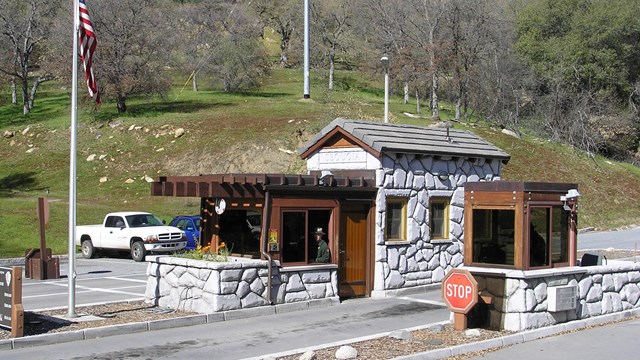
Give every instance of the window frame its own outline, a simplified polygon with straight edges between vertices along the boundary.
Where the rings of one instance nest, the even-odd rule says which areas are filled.
[[[450,226],[450,212],[451,200],[449,197],[436,196],[429,198],[429,234],[430,240],[441,241],[450,241],[450,234],[449,230]],[[445,204],[443,212],[443,216],[442,233],[438,236],[434,236],[433,228],[434,218],[433,204]]]
[[[465,232],[469,232],[471,238],[469,255],[472,266],[504,268],[515,268],[515,252],[517,248],[517,240],[516,235],[518,223],[517,211],[513,206],[495,205],[472,205],[471,210],[470,229],[465,229]],[[480,234],[476,234],[476,229],[473,225],[475,221],[475,217],[473,213],[474,210],[491,211],[511,211],[513,214],[513,234],[511,238],[513,245],[513,253],[514,259],[512,264],[506,263],[505,264],[486,262],[474,261],[473,259],[480,255],[475,252],[477,246],[481,246],[482,242],[478,242],[476,239],[492,237],[495,235],[495,231],[499,231],[500,229],[495,229],[493,223],[493,217],[488,217],[483,219],[484,227],[484,232]]]
[[[407,207],[408,209],[408,198],[399,196],[390,196],[386,198],[386,202],[385,217],[386,215],[385,223],[384,240],[387,242],[406,242],[408,238],[407,230],[408,224]],[[390,237],[389,230],[389,204],[401,204],[400,213],[400,217],[399,232],[400,237],[396,238]]]
[[[295,208],[288,207],[280,209],[280,228],[282,232],[279,240],[281,245],[280,252],[280,260],[283,267],[298,266],[315,266],[320,265],[335,264],[337,258],[334,254],[332,246],[331,237],[332,216],[333,209],[322,207],[314,208],[316,207]],[[304,214],[304,261],[285,261],[285,240],[284,235],[285,223],[285,214],[299,213]],[[309,257],[313,246],[314,250],[317,246],[311,232],[317,227],[314,221],[313,212],[327,212],[328,221],[320,225],[325,233],[324,239],[327,244],[331,255],[328,263],[314,263],[315,258]]]
[[[526,219],[526,224],[527,228],[526,233],[526,242],[524,245],[526,249],[526,260],[528,269],[545,269],[557,267],[565,267],[569,265],[571,240],[570,239],[570,225],[566,228],[562,229],[562,217],[570,218],[571,214],[562,208],[562,204],[554,203],[530,203]],[[535,266],[531,265],[531,233],[529,227],[531,223],[531,215],[535,209],[547,209],[547,232],[546,236],[549,241],[547,245],[547,252],[548,264],[539,266]],[[560,262],[553,262],[553,248],[554,244],[553,233],[554,227],[553,210],[559,208],[561,212],[559,229],[566,232],[567,239],[566,237],[567,244],[565,250],[566,261]],[[570,219],[565,223],[570,224]],[[559,240],[562,241],[562,236]]]

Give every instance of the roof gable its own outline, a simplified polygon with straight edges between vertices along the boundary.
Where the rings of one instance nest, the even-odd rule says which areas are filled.
[[[319,149],[330,146],[332,142],[337,142],[334,137],[338,132],[352,142],[379,158],[381,153],[386,152],[408,153],[438,156],[451,156],[500,159],[506,163],[510,159],[510,155],[499,148],[474,134],[461,130],[425,126],[403,125],[337,118],[310,139],[299,151],[303,160]]]

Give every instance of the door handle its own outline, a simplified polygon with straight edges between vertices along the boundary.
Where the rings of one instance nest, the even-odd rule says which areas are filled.
[[[346,254],[346,251],[344,250],[339,250],[339,253],[342,254]]]

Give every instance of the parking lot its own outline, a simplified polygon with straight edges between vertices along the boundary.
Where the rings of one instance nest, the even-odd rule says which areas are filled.
[[[76,281],[75,302],[76,306],[88,305],[98,303],[131,300],[143,300],[146,286],[146,276],[147,262],[138,263],[126,257],[117,257],[86,259],[78,256],[75,263],[76,275]],[[26,310],[38,310],[56,308],[66,308],[69,302],[68,281],[69,266],[66,258],[61,258],[60,263],[60,278],[51,280],[34,280],[25,278],[23,282],[23,305]]]

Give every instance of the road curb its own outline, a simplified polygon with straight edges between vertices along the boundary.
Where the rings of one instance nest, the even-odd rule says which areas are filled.
[[[590,318],[572,321],[565,323],[550,326],[537,329],[529,330],[498,338],[489,339],[478,342],[460,345],[445,349],[438,349],[395,358],[392,360],[411,360],[434,359],[443,359],[449,357],[467,353],[499,348],[532,341],[566,332],[584,329],[593,326],[601,325],[609,322],[629,318],[640,315],[640,308],[610,314],[602,315]]]

